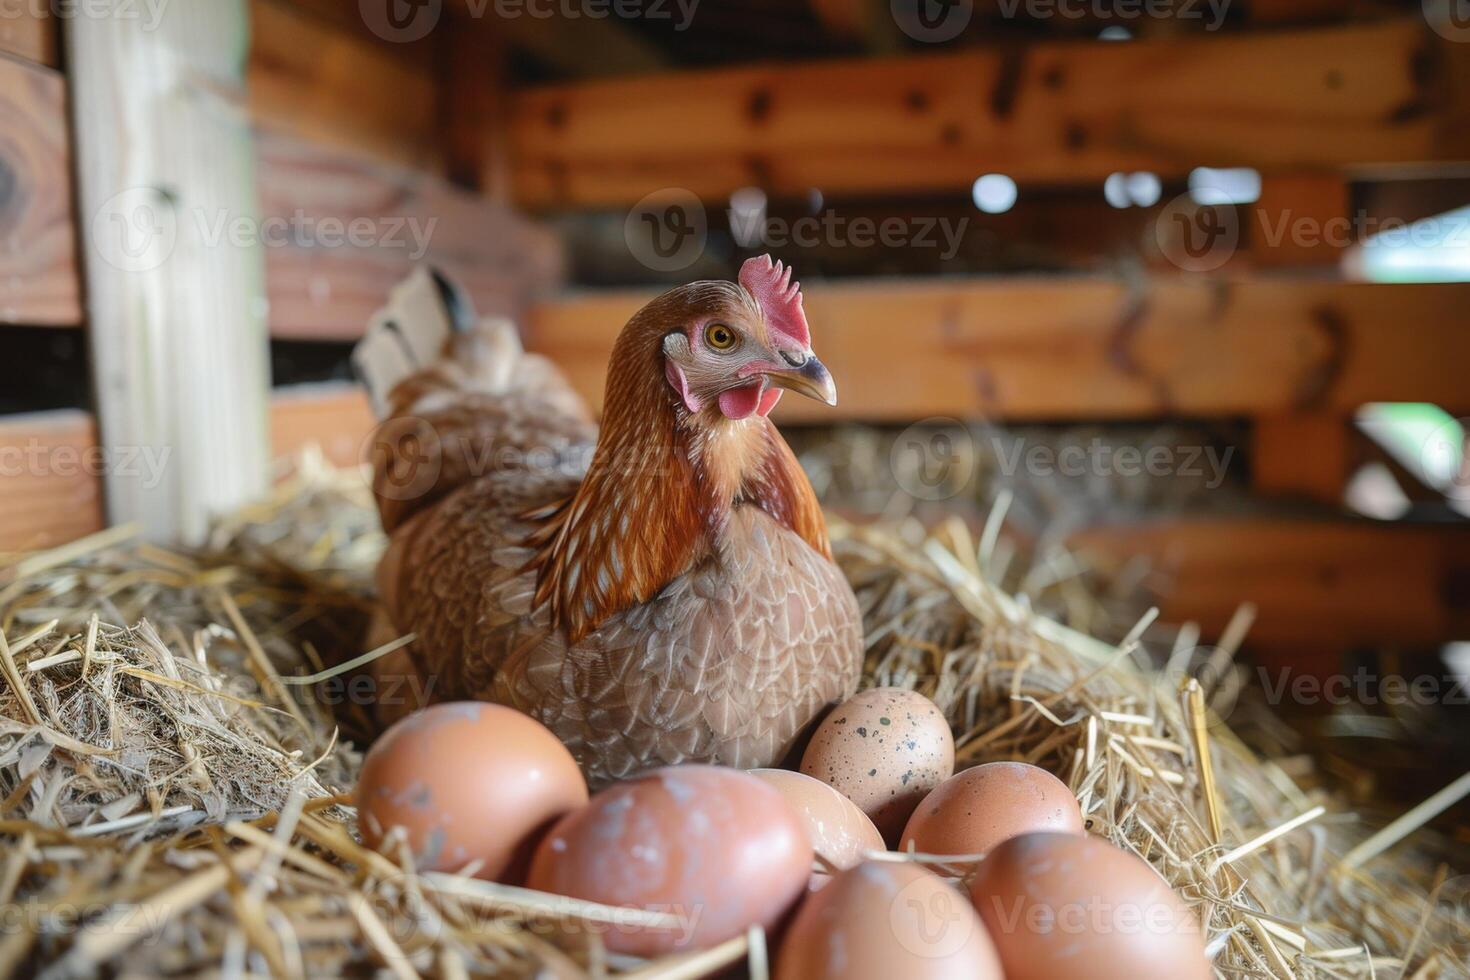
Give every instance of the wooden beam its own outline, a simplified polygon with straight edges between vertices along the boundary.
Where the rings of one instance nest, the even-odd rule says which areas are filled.
[[[364,152],[399,164],[436,172],[441,170],[443,155],[436,133],[437,93],[435,66],[401,58],[396,46],[362,31],[336,25],[286,0],[250,0],[251,42],[247,74],[248,106],[256,123],[295,134],[312,142]]]
[[[901,422],[935,416],[1038,420],[1243,416],[1304,411],[1347,413],[1368,401],[1430,400],[1460,413],[1470,408],[1470,393],[1459,366],[1470,361],[1470,331],[1464,329],[1470,286],[1462,284],[1388,285],[1266,279],[1226,280],[1160,277],[1135,290],[1105,279],[1035,278],[1000,280],[890,280],[851,285],[809,283],[803,293],[816,349],[836,379],[840,400],[835,410],[797,397],[783,400],[778,417],[819,423],[855,419]],[[629,317],[653,295],[643,291],[618,291],[570,297],[536,306],[530,321],[529,346],[553,357],[592,404],[600,406],[605,364],[614,339]]]
[[[0,54],[7,54],[20,59],[54,68],[59,65],[56,24],[47,5],[27,0],[7,0],[0,4]]]
[[[1348,416],[1322,413],[1263,416],[1255,421],[1251,457],[1252,485],[1262,494],[1305,498],[1332,506],[1341,506],[1349,472],[1350,426]]]
[[[70,410],[8,417],[0,418],[0,553],[48,548],[99,530],[103,525],[101,477],[109,465],[98,444],[95,420],[86,412]],[[128,461],[112,460],[115,464],[143,465],[141,454]]]
[[[1207,636],[1218,636],[1240,603],[1254,602],[1258,615],[1247,641],[1254,647],[1328,652],[1355,645],[1435,646],[1459,638],[1464,625],[1463,598],[1450,594],[1470,566],[1470,530],[1452,526],[1410,526],[1346,520],[1322,521],[1259,518],[1167,520],[1097,527],[1073,535],[1069,545],[1122,557],[1145,556],[1156,566],[1159,580],[1166,584],[1160,611],[1167,622],[1197,621]]]
[[[370,315],[385,302],[389,288],[402,279],[416,262],[428,262],[440,267],[466,287],[481,313],[518,316],[532,298],[551,291],[560,280],[563,265],[560,246],[554,235],[502,206],[456,189],[432,175],[386,165],[361,155],[326,147],[263,130],[257,134],[259,184],[262,212],[282,233],[271,238],[265,251],[272,335],[285,338],[350,339],[360,335]]]
[[[59,71],[0,57],[0,119],[4,119],[0,151],[0,322],[31,325],[78,325],[81,320],[79,272],[76,264],[65,85]]]
[[[1446,85],[1445,62],[1470,60],[1416,17],[1367,25],[1241,35],[1139,40],[1125,44],[1049,42],[1018,48],[745,68],[562,85],[529,90],[517,97],[512,129],[517,198],[531,206],[625,205],[663,187],[683,187],[710,199],[751,184],[782,194],[966,189],[978,174],[995,170],[1028,182],[1098,182],[1114,171],[1148,171],[1178,176],[1201,164],[1279,169],[1348,169],[1461,160],[1470,154],[1470,137],[1460,125],[1468,93]]]
[[[168,446],[172,460],[156,485],[134,472],[112,469],[105,475],[109,518],[116,522],[137,520],[152,539],[191,542],[204,536],[213,517],[257,496],[265,486],[268,356],[263,252],[249,124],[237,110],[247,23],[245,0],[220,0],[204,7],[168,5],[155,26],[138,19],[77,17],[67,28],[79,178],[79,211],[87,217],[87,286],[90,345],[104,451],[110,454],[141,446]]]
[[[366,457],[362,447],[376,422],[364,389],[351,384],[322,384],[277,389],[272,398],[270,424],[272,457],[278,460],[296,455],[308,446],[317,446],[331,463],[342,467],[358,466]]]
[[[1275,268],[1338,265],[1349,246],[1362,234],[1351,225],[1351,188],[1342,173],[1294,173],[1266,176],[1262,181],[1260,198],[1246,210],[1251,217],[1249,249],[1254,263],[1261,268]]]

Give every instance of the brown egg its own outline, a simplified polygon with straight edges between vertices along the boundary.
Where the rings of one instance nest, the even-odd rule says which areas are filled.
[[[814,855],[799,817],[776,790],[758,778],[739,771],[709,766],[690,765],[653,770],[599,792],[586,808],[564,817],[540,843],[533,858],[528,884],[535,889],[616,906],[639,908],[673,915],[679,923],[670,929],[613,925],[602,937],[610,951],[645,956],[704,948],[740,935],[754,923],[771,929],[805,888]]]
[[[360,831],[366,845],[376,848],[391,828],[402,827],[420,870],[456,871],[478,860],[477,876],[490,879],[514,879],[517,868],[523,868],[538,834],[557,818],[586,804],[588,795],[584,779],[570,753],[548,729],[517,710],[480,701],[437,704],[398,721],[374,743],[363,762],[356,793]]]
[[[777,790],[800,818],[815,852],[840,869],[853,867],[864,859],[865,852],[885,850],[884,841],[869,818],[852,802],[825,783],[801,773],[779,769],[755,769],[748,772]],[[828,881],[829,875],[813,872],[812,884],[819,887]]]
[[[776,961],[775,980],[1002,980],[1001,964],[990,938],[963,893],[919,865],[908,862],[869,861],[836,875],[828,886],[806,898],[781,945]]]
[[[1085,828],[1077,799],[1065,784],[1044,769],[1022,763],[996,762],[964,770],[946,780],[923,800],[907,823],[898,849],[930,854],[964,854],[987,853],[1007,839],[1026,833],[1048,831],[1081,834]]]
[[[1038,833],[1015,837],[1003,843],[978,866],[970,885],[971,897],[1001,956],[1007,980],[1138,980],[1143,977],[1167,977],[1171,980],[1209,980],[1213,972],[1205,953],[1201,926],[1174,890],[1145,862],[1099,838],[1074,834]]]
[[[954,759],[953,733],[937,705],[916,692],[895,688],[877,688],[859,693],[831,712],[816,731],[802,758],[800,771],[831,785],[867,814],[887,842],[895,842],[910,815],[925,796],[953,773]]]

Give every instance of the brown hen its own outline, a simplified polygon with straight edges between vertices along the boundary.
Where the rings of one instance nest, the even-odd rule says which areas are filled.
[[[449,286],[422,273],[399,288],[359,348],[357,361],[374,392],[389,391],[373,454],[375,488],[390,546],[378,570],[386,634],[414,632],[415,643],[376,662],[382,716],[391,717],[418,705],[389,691],[428,691],[431,699],[478,698],[511,705],[542,721],[568,745],[594,787],[650,766],[702,761],[749,769],[779,762],[823,708],[852,694],[858,681],[862,647],[860,614],[852,591],[831,559],[824,519],[806,475],[767,416],[785,388],[834,403],[835,387],[811,346],[798,286],[781,266],[762,256],[744,263],[737,283],[707,280],[669,290],[639,311],[622,330],[610,358],[602,429],[553,365],[523,350],[508,324],[451,331],[458,302]]]

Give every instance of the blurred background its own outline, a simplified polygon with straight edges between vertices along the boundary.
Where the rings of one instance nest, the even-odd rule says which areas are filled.
[[[1041,608],[1102,636],[1118,638],[1154,603],[1199,660],[1239,647],[1267,701],[1302,723],[1260,722],[1276,752],[1323,750],[1348,785],[1385,779],[1411,797],[1437,787],[1470,741],[1470,470],[1465,455],[1470,383],[1470,3],[1248,0],[0,0],[0,550],[46,548],[131,520],[159,539],[200,540],[215,515],[255,498],[310,445],[341,466],[356,463],[373,421],[349,366],[350,347],[393,284],[425,261],[461,282],[481,313],[514,317],[529,347],[554,357],[595,405],[607,353],[625,318],[666,284],[733,275],[741,260],[767,251],[796,269],[819,352],[840,385],[838,408],[784,403],[775,414],[831,510],[850,519],[963,520],[976,532],[1005,510],[995,573]],[[1279,681],[1346,677],[1348,686],[1283,698]]]

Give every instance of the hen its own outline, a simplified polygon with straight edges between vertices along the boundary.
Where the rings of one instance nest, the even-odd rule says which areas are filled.
[[[647,304],[623,327],[610,357],[601,430],[553,364],[523,349],[509,324],[472,325],[451,286],[422,272],[397,289],[357,350],[357,363],[386,416],[373,444],[374,487],[390,544],[377,573],[389,634],[415,632],[416,642],[376,662],[381,714],[390,716],[418,705],[384,694],[412,688],[437,700],[472,697],[511,705],[542,721],[568,745],[594,787],[650,766],[698,761],[744,768],[773,765],[786,755],[822,709],[856,690],[863,641],[858,603],[832,559],[824,519],[808,479],[768,416],[785,389],[835,404],[835,385],[812,350],[799,287],[781,265],[760,256],[743,264],[738,283],[707,280],[672,289]]]

